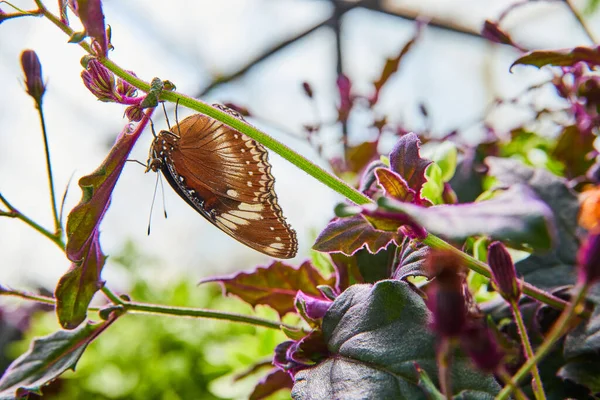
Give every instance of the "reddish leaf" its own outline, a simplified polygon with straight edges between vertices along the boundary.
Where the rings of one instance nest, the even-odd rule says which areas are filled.
[[[425,172],[427,167],[433,162],[420,157],[419,151],[420,141],[415,133],[409,133],[402,136],[397,143],[390,154],[390,162],[391,170],[399,174],[406,182],[409,188],[413,190],[417,195],[417,201],[421,201],[420,193],[422,186],[426,181]]]
[[[415,191],[409,188],[407,183],[401,176],[386,168],[376,168],[375,173],[379,185],[383,188],[386,195],[404,202],[413,202],[415,195]]]
[[[371,161],[378,156],[377,148],[378,146],[378,140],[373,142],[364,142],[357,146],[352,147],[348,147],[346,155],[346,170],[357,173],[363,170],[367,165]]]
[[[564,128],[559,137],[552,155],[565,164],[566,170],[566,178],[572,179],[585,174],[588,169],[593,163],[593,159],[584,156],[594,150],[593,144],[595,136],[590,133],[580,131],[575,124]]]
[[[555,50],[545,51],[541,50],[528,53],[518,59],[511,65],[510,70],[516,65],[532,65],[540,68],[545,65],[558,66],[572,66],[578,62],[585,62],[589,67],[600,65],[600,48],[578,47],[570,49]]]
[[[69,214],[66,227],[67,241],[66,251],[68,259],[72,262],[71,268],[59,281],[55,293],[57,300],[57,315],[62,326],[67,329],[73,329],[85,320],[87,308],[95,292],[103,286],[100,277],[105,258],[102,253],[99,242],[99,225],[109,205],[112,192],[119,177],[129,153],[149,119],[144,119],[133,133],[129,131],[129,126],[123,131],[107,157],[98,169],[90,175],[82,177],[79,182],[83,195],[81,201]]]
[[[95,42],[99,45],[101,53],[100,55],[106,57],[108,50],[108,41],[105,28],[105,18],[102,9],[102,4],[101,0],[77,0],[77,9],[79,17],[86,30],[87,35],[94,39]]]
[[[324,298],[317,288],[318,285],[324,285],[333,286],[335,282],[335,277],[324,278],[316,268],[308,261],[296,268],[277,260],[267,267],[259,267],[249,273],[244,272],[228,277],[217,277],[205,279],[199,283],[212,282],[218,282],[222,284],[225,293],[235,295],[253,306],[261,304],[271,306],[282,316],[289,312],[295,311],[294,304],[295,298],[299,290],[316,298]]]
[[[323,252],[340,252],[350,256],[360,249],[364,247],[372,254],[376,253],[382,249],[387,247],[390,242],[398,243],[398,234],[395,232],[384,231],[376,229],[365,219],[363,215],[357,215],[347,218],[340,218],[330,222],[326,228],[321,232],[312,249]]]
[[[286,388],[291,389],[293,386],[293,380],[289,374],[278,368],[273,368],[264,378],[259,381],[249,398],[251,400],[261,400],[282,389]]]
[[[504,44],[510,45],[519,49],[521,49],[521,47],[515,44],[512,39],[507,33],[500,29],[499,24],[486,19],[481,33],[483,37],[495,43]]]
[[[370,100],[370,104],[375,104],[378,100],[381,89],[394,73],[398,71],[401,62],[403,58],[410,50],[419,37],[420,35],[422,24],[418,24],[416,33],[414,35],[403,47],[398,55],[392,58],[388,58],[385,63],[379,78],[373,83],[375,91]]]
[[[340,97],[340,104],[338,108],[338,121],[342,122],[346,122],[348,118],[350,111],[352,107],[351,88],[351,82],[348,77],[342,74],[338,76],[336,83],[337,83],[338,90]]]

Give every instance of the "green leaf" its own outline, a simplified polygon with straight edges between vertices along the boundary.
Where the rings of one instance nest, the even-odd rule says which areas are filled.
[[[422,197],[426,198],[434,204],[443,204],[442,193],[443,195],[444,186],[443,175],[442,171],[438,165],[434,163],[432,163],[427,170],[425,174],[426,178],[426,182],[423,184],[421,193]]]
[[[571,361],[564,365],[558,372],[558,376],[563,379],[569,380],[580,385],[582,385],[590,389],[591,393],[600,393],[600,361],[597,356],[595,359],[590,359],[578,361]]]
[[[533,248],[548,249],[552,247],[555,235],[555,229],[551,212],[547,205],[536,197],[532,190],[524,185],[515,185],[499,194],[490,200],[475,203],[433,206],[428,208],[399,202],[388,198],[381,198],[378,202],[379,206],[388,210],[406,214],[429,232],[451,240],[463,240],[470,236],[479,235],[486,235],[495,239],[509,241],[517,245],[527,244]]]
[[[397,243],[398,238],[398,234],[394,232],[379,230],[374,227],[361,215],[354,215],[356,216],[345,218],[339,218],[329,223],[325,229],[318,236],[313,247],[314,250],[324,252],[340,252],[346,255],[351,256],[360,249],[365,248],[371,253],[376,253],[382,249],[386,248],[391,242]]]
[[[337,298],[323,319],[323,333],[330,355],[316,366],[301,371],[296,374],[292,397],[296,399],[388,399],[425,399],[426,395],[418,385],[419,377],[414,366],[415,362],[432,377],[437,377],[436,356],[435,351],[436,339],[427,327],[431,315],[421,297],[413,291],[407,283],[399,281],[381,281],[374,285],[354,285]],[[461,354],[455,354],[451,368],[453,392],[468,394],[471,399],[487,399],[499,391],[499,387],[492,375],[486,375],[472,368],[469,360]]]
[[[429,144],[429,143],[422,148],[421,152],[423,156],[431,160],[437,164],[441,170],[441,177],[443,182],[448,182],[455,174],[457,163],[457,149],[455,144],[450,141],[443,141],[445,142],[433,143]]]
[[[279,261],[275,261],[267,267],[259,267],[249,273],[243,272],[227,277],[215,277],[202,280],[200,283],[217,282],[222,285],[226,293],[236,295],[246,302],[253,306],[260,305],[268,305],[277,311],[282,318],[286,313],[295,311],[294,304],[297,293],[301,291],[313,297],[325,299],[316,286],[323,285],[333,286],[335,282],[335,277],[324,278],[308,261],[296,268]]]
[[[8,368],[0,380],[0,399],[22,398],[30,393],[40,394],[43,386],[58,378],[61,374],[70,369],[74,370],[77,363],[88,345],[115,320],[114,318],[97,324],[88,323],[75,330],[68,331],[62,330],[41,338],[35,339],[29,350],[14,361]]]
[[[489,175],[494,176],[500,186],[508,186],[517,184],[526,185],[550,208],[558,233],[556,246],[549,252],[535,252],[527,258],[516,263],[517,273],[528,282],[543,289],[548,290],[573,283],[575,279],[576,254],[579,247],[579,240],[576,235],[577,227],[577,218],[579,211],[579,204],[577,197],[569,187],[565,179],[552,174],[545,169],[528,167],[518,160],[501,158],[488,157],[485,162],[489,167]]]
[[[430,248],[415,241],[405,238],[399,250],[399,265],[394,273],[394,279],[402,280],[410,276],[420,276],[431,277],[426,266],[426,258],[430,251]]]
[[[564,128],[559,137],[552,155],[557,159],[561,161],[565,164],[565,178],[572,179],[584,175],[594,162],[594,157],[587,157],[585,156],[594,151],[593,143],[596,137],[590,132],[581,132],[575,124]]]
[[[596,65],[600,65],[600,48],[576,47],[571,49],[551,50],[542,50],[529,52],[515,61],[510,67],[511,71],[515,65],[531,65],[540,68],[545,65],[558,66],[572,66],[579,62],[585,62],[591,67]]]

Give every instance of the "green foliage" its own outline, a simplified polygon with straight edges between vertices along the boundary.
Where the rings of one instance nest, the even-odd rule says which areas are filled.
[[[49,394],[43,399],[120,399],[135,400],[216,399],[247,398],[256,383],[269,369],[263,369],[233,384],[234,376],[245,371],[257,362],[270,360],[276,345],[285,339],[283,333],[274,330],[220,321],[127,314],[117,321],[88,347],[77,366],[76,373],[68,372],[61,376],[59,394]],[[231,297],[223,297],[217,285],[198,287],[187,278],[165,284],[155,277],[161,272],[136,251],[129,243],[124,252],[109,260],[127,264],[123,271],[132,284],[129,294],[134,300],[173,305],[201,307],[248,314],[252,312],[251,307]],[[15,356],[25,350],[33,338],[57,330],[56,317],[53,313],[45,313],[37,316],[25,338],[13,350]],[[258,306],[257,311],[261,317],[276,319],[277,315],[273,310]],[[290,398],[283,391],[271,398]]]

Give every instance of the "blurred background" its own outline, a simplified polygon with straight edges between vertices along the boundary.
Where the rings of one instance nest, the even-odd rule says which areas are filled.
[[[478,142],[491,127],[500,136],[531,118],[531,110],[515,105],[490,108],[496,99],[511,99],[530,86],[552,79],[551,71],[527,67],[508,68],[520,53],[513,47],[490,43],[480,35],[485,19],[497,20],[508,7],[517,6],[502,21],[502,27],[525,49],[560,48],[591,44],[564,1],[458,0],[252,0],[148,2],[107,0],[103,2],[106,21],[112,28],[112,60],[149,82],[154,76],[174,82],[178,90],[207,102],[232,103],[251,112],[247,120],[329,171],[343,152],[341,137],[346,132],[349,146],[373,139],[379,123],[440,138],[454,132],[468,142]],[[47,86],[44,105],[57,193],[62,196],[68,185],[64,216],[82,197],[76,181],[99,166],[125,123],[122,105],[98,102],[82,84],[80,59],[84,54],[79,46],[67,43],[68,38],[51,23],[41,18],[21,18],[3,22],[0,28],[0,82],[4,96],[0,110],[0,192],[19,210],[48,228],[52,225],[41,134],[32,99],[25,94],[19,55],[27,47],[38,52]],[[168,219],[164,219],[160,190],[152,216],[152,234],[146,235],[156,176],[135,163],[127,164],[116,187],[109,210],[101,226],[101,244],[109,258],[102,275],[113,290],[136,292],[141,300],[193,306],[240,307],[218,297],[218,290],[197,288],[192,284],[207,276],[249,269],[269,263],[268,258],[242,245],[210,225],[166,186],[164,196]],[[90,381],[83,398],[133,398],[135,389],[141,398],[244,398],[244,388],[234,394],[228,384],[199,385],[203,397],[181,397],[191,389],[177,390],[187,378],[197,382],[237,371],[259,355],[243,354],[255,345],[259,354],[267,359],[280,338],[270,336],[259,343],[250,342],[257,332],[216,323],[178,322],[176,326],[160,321],[151,329],[173,352],[172,359],[164,360],[165,351],[141,349],[104,364],[112,366]],[[0,219],[0,283],[10,287],[51,290],[70,264],[55,245],[18,220]],[[276,155],[270,154],[277,193],[286,218],[298,233],[299,253],[290,263],[298,265],[309,256],[314,239],[333,215],[333,207],[342,198]],[[428,24],[380,93],[378,103],[368,112],[353,112],[345,125],[339,122],[340,93],[336,80],[342,73],[350,79],[352,96],[370,97],[387,59],[396,57],[405,44],[415,36],[417,20]],[[171,388],[145,395],[119,365],[141,360],[142,354],[182,371],[183,380],[171,383]],[[198,349],[204,339],[213,344],[197,356],[212,366],[188,377],[190,359],[175,350]],[[600,36],[600,13],[595,12],[596,0],[574,2],[596,34]],[[226,332],[240,334],[239,350],[219,351],[215,339]],[[148,130],[138,142],[131,157],[145,163],[152,137]],[[530,100],[544,108],[560,102],[552,90],[540,90]],[[102,351],[92,346],[97,357],[109,357],[110,342],[118,349],[123,336],[115,335]],[[378,142],[378,153],[387,154],[395,141],[391,134]],[[36,333],[52,330],[52,314],[44,316]],[[159,130],[167,126],[161,112],[155,114],[154,122]],[[12,2],[21,9],[34,9],[33,0]],[[13,326],[30,321],[24,314],[12,315]],[[7,316],[14,304],[0,297]],[[86,378],[85,356],[77,374]],[[185,331],[198,332],[197,337],[180,337]],[[310,99],[302,85],[308,83],[313,93]],[[25,348],[16,346],[10,354],[16,355]],[[179,109],[180,120],[190,111]],[[149,375],[138,371],[139,382]],[[4,12],[12,11],[8,5],[0,4]],[[174,121],[172,105],[166,108]],[[318,136],[308,133],[318,126]],[[555,134],[550,123],[547,134]]]

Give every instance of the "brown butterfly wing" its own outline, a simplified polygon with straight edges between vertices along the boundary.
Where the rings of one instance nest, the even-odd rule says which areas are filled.
[[[232,237],[254,249],[271,256],[281,258],[290,258],[295,256],[297,249],[297,242],[295,232],[287,223],[278,204],[276,195],[273,189],[274,180],[264,147],[252,139],[212,118],[197,113],[185,119],[171,131],[180,138],[174,140],[175,136],[168,132],[161,132],[158,138],[164,137],[174,144],[164,159],[162,171],[173,188],[204,217]]]

